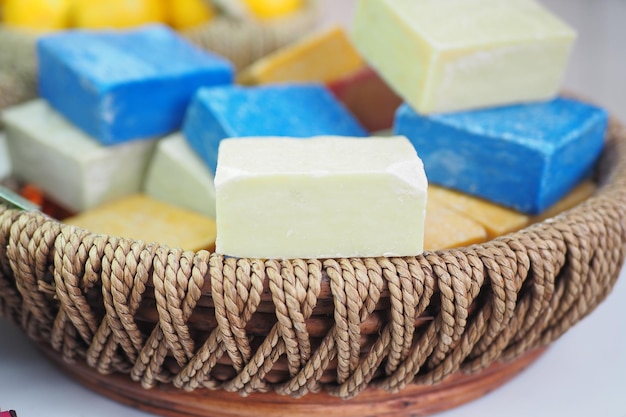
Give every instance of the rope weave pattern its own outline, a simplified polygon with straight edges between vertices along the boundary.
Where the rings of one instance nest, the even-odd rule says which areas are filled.
[[[98,235],[53,221],[38,213],[17,212],[0,205],[0,314],[23,328],[30,339],[47,344],[68,362],[81,361],[103,373],[123,372],[147,389],[163,382],[187,391],[202,388],[246,394],[271,391],[295,397],[324,390],[343,398],[352,398],[370,385],[396,393],[408,384],[436,384],[454,372],[477,372],[498,360],[509,360],[538,347],[551,343],[586,315],[607,296],[619,274],[626,248],[626,129],[612,121],[606,152],[600,167],[600,192],[570,212],[490,242],[461,249],[427,253],[418,257],[308,260],[266,260],[229,258],[203,251],[194,253],[136,241]]]

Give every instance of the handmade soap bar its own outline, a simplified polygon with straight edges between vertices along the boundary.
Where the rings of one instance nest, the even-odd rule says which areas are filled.
[[[83,228],[95,233],[101,234],[164,244],[173,248],[181,248],[185,250],[196,251],[204,249],[213,250],[216,234],[215,222],[211,219],[191,211],[173,206],[142,194],[135,194],[86,211],[76,216],[65,219],[64,223]]]
[[[529,224],[530,220],[529,216],[514,210],[492,203],[488,201],[449,189],[433,185],[430,185],[428,192],[429,203],[435,201],[441,205],[457,212],[471,219],[485,227],[489,238],[494,238],[521,229]]]
[[[213,180],[213,176],[206,166],[189,146],[182,134],[177,133],[159,141],[149,166],[144,185],[144,192],[150,196],[176,206],[192,210],[211,218],[215,218],[215,192]]]
[[[255,85],[259,84],[289,82],[327,82],[347,76],[362,68],[365,64],[362,58],[354,48],[343,29],[339,27],[335,27],[328,30],[306,37],[299,41],[289,45],[255,62],[241,73],[237,78],[240,83]]]
[[[4,178],[8,177],[11,172],[10,160],[8,155],[8,151],[6,143],[6,138],[4,133],[0,131],[0,180],[4,179]]]
[[[427,206],[425,222],[424,243],[424,249],[430,251],[440,250],[461,247],[483,242],[488,239],[487,233],[484,227],[475,221],[432,200],[429,195]]]
[[[572,99],[558,98],[548,102],[504,107],[475,111],[426,116],[417,115],[408,105],[404,105],[398,110],[395,129],[397,134],[408,136],[424,162],[427,174],[430,182],[459,190],[529,214],[538,214],[558,201],[587,175],[602,151],[608,116],[604,110]]]
[[[9,153],[12,163],[14,175],[17,179],[32,183],[40,187],[50,196],[62,205],[73,211],[81,211],[140,190],[145,170],[156,140],[137,141],[106,147],[76,128],[50,107],[41,98],[4,111],[4,117]]]
[[[255,87],[245,87],[235,86],[204,88],[198,91],[188,109],[183,128],[184,133],[191,146],[210,168],[211,172],[215,172],[218,147],[221,140],[230,137],[260,137],[273,136],[305,138],[323,135],[354,136],[368,136],[366,132],[355,119],[334,97],[324,86],[316,84],[296,84],[292,85],[271,85]]]
[[[353,31],[355,45],[365,58],[414,109],[421,113],[443,112],[553,98],[558,90],[575,36],[574,31],[533,0],[466,0],[446,1],[424,0],[361,0],[358,4]]]
[[[577,186],[564,197],[538,216],[534,216],[531,220],[533,222],[539,222],[555,216],[580,204],[593,195],[597,188],[596,184],[590,180],[586,180]]]
[[[318,137],[307,140],[295,140],[291,138],[249,138],[224,140],[220,147],[218,167],[215,179],[218,238],[216,244],[218,253],[239,257],[282,258],[317,258],[418,255],[423,249],[424,225],[427,185],[422,163],[407,139],[400,137],[363,139],[342,137]]]
[[[37,45],[39,65],[39,85],[41,96],[74,124],[104,144],[109,145],[140,138],[148,138],[169,133],[179,128],[191,96],[199,87],[232,83],[233,69],[231,64],[225,60],[195,47],[166,27],[155,25],[126,32],[107,32],[73,31],[41,37]]]
[[[328,87],[333,93],[359,121],[370,132],[392,128],[395,112],[402,103],[402,100],[375,71],[368,67],[342,78],[328,83]]]

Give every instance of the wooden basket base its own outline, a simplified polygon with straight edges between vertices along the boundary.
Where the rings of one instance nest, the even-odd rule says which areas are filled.
[[[191,392],[185,392],[168,385],[147,391],[124,374],[104,375],[82,363],[69,365],[53,352],[44,349],[45,353],[69,375],[86,387],[107,397],[135,408],[168,417],[284,417],[309,417],[313,415],[328,417],[391,417],[424,416],[451,409],[481,397],[506,383],[541,356],[545,348],[528,353],[509,363],[497,363],[474,375],[455,374],[436,386],[410,386],[395,395],[380,390],[368,389],[352,400],[343,400],[324,394],[309,394],[298,400],[273,393],[265,394],[256,393],[246,397],[222,391],[198,390]]]

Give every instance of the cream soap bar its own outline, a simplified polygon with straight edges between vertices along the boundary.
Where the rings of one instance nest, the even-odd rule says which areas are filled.
[[[359,0],[353,30],[353,38],[356,46],[365,58],[414,109],[423,114],[484,107],[547,99],[555,96],[559,87],[576,33],[534,0],[462,0],[450,1],[428,0]]]
[[[208,217],[215,218],[215,192],[213,180],[213,176],[207,167],[190,147],[181,133],[176,133],[159,141],[149,166],[144,185],[144,192],[150,196],[173,205],[195,211]]]
[[[449,189],[430,184],[428,194],[429,202],[434,202],[457,212],[471,219],[484,226],[488,234],[488,238],[494,238],[526,227],[530,222],[529,216],[511,209],[498,205],[482,199]]]
[[[6,178],[11,172],[10,160],[8,155],[8,151],[6,143],[6,138],[4,133],[0,132],[0,180]]]
[[[95,233],[132,239],[141,240],[148,243],[154,242],[185,250],[197,251],[202,249],[213,250],[216,232],[215,222],[211,219],[188,210],[182,209],[141,194],[135,194],[84,212],[76,216],[65,219],[64,223],[83,228]]]
[[[148,161],[154,148],[155,140],[136,141],[109,147],[105,147],[72,125],[45,102],[39,99],[3,111],[8,147],[14,175],[17,179],[32,183],[42,188],[44,192],[63,206],[73,211],[82,211],[140,190]]]
[[[327,82],[342,78],[357,71],[365,66],[364,60],[356,50],[342,28],[335,27],[307,37],[283,48],[259,60],[243,71],[238,77],[238,82],[246,84],[258,84],[288,82]]]
[[[216,245],[217,252],[236,257],[271,258],[320,258],[418,255],[423,250],[424,228],[427,192],[427,182],[422,163],[407,139],[402,137],[378,138],[355,138],[326,136],[302,140],[287,138],[255,138],[227,139],[221,142],[215,180],[218,235]]]

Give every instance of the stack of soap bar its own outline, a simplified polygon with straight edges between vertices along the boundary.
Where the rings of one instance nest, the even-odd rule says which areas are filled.
[[[375,71],[368,67],[366,67],[354,73],[328,83],[328,87],[333,93],[359,121],[365,128],[372,132],[392,128],[395,112],[402,103],[402,100]]]
[[[424,240],[424,249],[430,251],[440,250],[461,247],[484,242],[489,238],[485,229],[482,225],[471,219],[432,200],[429,195],[426,214]]]
[[[324,86],[316,84],[295,84],[293,85],[271,85],[255,87],[245,87],[235,86],[204,88],[197,92],[187,112],[183,129],[186,138],[194,150],[210,168],[211,172],[215,172],[218,147],[221,140],[225,138],[278,136],[304,138],[323,135],[352,136],[368,136],[366,132],[355,119],[335,98]]]
[[[219,253],[239,257],[278,258],[319,258],[417,255],[423,250],[424,222],[426,207],[427,183],[422,163],[407,139],[401,137],[364,139],[340,137],[319,137],[303,141],[286,138],[264,138],[227,139],[221,143],[217,173],[215,178],[218,236],[216,246]]]
[[[10,160],[8,154],[8,150],[7,148],[5,134],[2,132],[0,132],[0,180],[6,179],[11,172]]]
[[[213,176],[206,166],[189,146],[182,134],[176,133],[159,141],[149,166],[144,185],[144,192],[148,195],[173,205],[192,210],[211,218],[215,218],[215,191],[213,181]]]
[[[9,152],[13,169],[13,175],[19,180],[35,184],[56,201],[72,211],[82,211],[140,190],[146,168],[154,147],[155,140],[131,142],[109,147],[105,147],[72,125],[42,100],[38,99],[3,111]]]
[[[257,84],[291,82],[327,82],[344,77],[360,69],[365,65],[362,58],[353,46],[342,28],[337,27],[306,37],[271,54],[259,60],[239,74],[238,81],[245,84]]]
[[[555,216],[580,204],[593,195],[597,188],[596,184],[590,180],[586,180],[577,186],[563,198],[539,215],[532,218],[531,222],[539,222]]]
[[[530,220],[529,216],[508,208],[494,204],[485,200],[452,190],[433,185],[430,185],[428,193],[429,202],[435,202],[469,218],[485,227],[489,238],[494,238],[521,229],[529,224]]]
[[[533,0],[467,0],[445,1],[421,0],[362,0],[358,3],[353,32],[355,45],[365,58],[390,84],[398,93],[420,113],[445,112],[552,98],[557,93],[575,36],[574,31]]]
[[[555,203],[587,176],[602,150],[607,123],[607,113],[602,109],[570,99],[558,98],[548,102],[502,107],[485,110],[426,116],[419,115],[406,104],[398,110],[395,129],[397,134],[408,136],[424,161],[429,181],[495,202],[528,214],[540,213]]]
[[[39,65],[39,85],[41,96],[74,124],[104,144],[114,144],[134,139],[164,135],[179,128],[189,101],[195,91],[202,86],[219,85],[231,83],[233,78],[233,69],[231,64],[225,60],[195,47],[166,27],[154,25],[127,32],[108,32],[72,31],[47,36],[40,39],[37,46]]]
[[[182,209],[141,194],[135,194],[84,212],[76,216],[65,219],[64,223],[87,229],[93,233],[103,234],[137,240],[141,240],[147,243],[154,242],[167,245],[173,248],[195,251],[204,249],[213,250],[216,234],[216,228],[213,220],[191,211]]]

